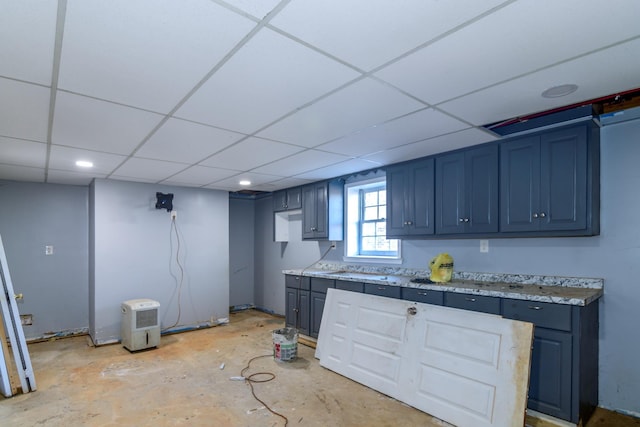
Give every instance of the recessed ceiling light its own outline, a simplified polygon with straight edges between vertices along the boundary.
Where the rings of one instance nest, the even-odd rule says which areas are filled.
[[[89,161],[86,161],[80,160],[75,162],[76,166],[84,168],[89,168],[93,167],[93,163]]]
[[[240,185],[245,186],[251,185],[251,181],[247,180],[241,180],[239,183]]]
[[[545,98],[554,98],[566,96],[570,94],[575,92],[578,88],[578,86],[574,84],[564,84],[552,87],[542,92],[541,96]]]

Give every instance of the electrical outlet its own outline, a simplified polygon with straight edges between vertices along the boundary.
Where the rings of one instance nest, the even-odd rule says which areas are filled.
[[[52,255],[54,251],[53,245],[46,245],[45,248],[45,255]]]
[[[32,325],[33,323],[33,318],[32,314],[26,314],[24,315],[20,315],[21,323],[22,325],[27,326]]]
[[[177,217],[177,212],[176,210],[172,210],[170,213],[171,215],[171,219],[176,219]]]
[[[331,242],[331,246],[330,246],[332,250],[335,250],[336,248],[336,243],[337,242],[333,241]]]
[[[483,239],[484,240],[480,240],[480,252],[483,253],[488,253],[489,251],[489,240]]]

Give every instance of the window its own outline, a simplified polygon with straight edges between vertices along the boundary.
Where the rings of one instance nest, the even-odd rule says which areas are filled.
[[[347,258],[353,257],[361,260],[365,258],[386,260],[393,259],[399,259],[399,241],[395,239],[386,239],[386,177],[379,177],[370,180],[354,182],[346,185],[347,224],[345,249]]]

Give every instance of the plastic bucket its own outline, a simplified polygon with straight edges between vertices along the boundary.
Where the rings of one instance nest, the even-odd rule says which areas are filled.
[[[278,329],[273,331],[273,353],[275,361],[290,361],[296,359],[297,355],[298,337],[298,332],[296,328],[286,328]]]

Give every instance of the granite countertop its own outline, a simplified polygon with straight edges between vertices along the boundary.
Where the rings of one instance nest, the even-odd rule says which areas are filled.
[[[560,304],[584,306],[603,296],[603,279],[593,278],[532,275],[455,272],[451,282],[443,283],[424,284],[411,282],[413,278],[428,278],[429,270],[354,265],[320,262],[309,268],[301,269],[283,270],[284,274],[297,275],[398,286],[459,293],[526,300]]]

